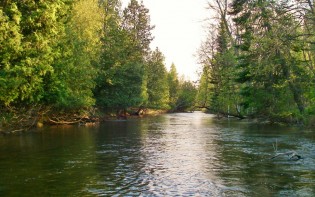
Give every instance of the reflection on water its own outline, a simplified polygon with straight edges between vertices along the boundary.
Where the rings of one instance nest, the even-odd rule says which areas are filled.
[[[0,196],[110,196],[114,195],[125,196],[271,196],[312,196],[315,192],[315,155],[314,132],[293,128],[263,125],[258,125],[232,120],[217,121],[210,115],[196,112],[194,113],[170,114],[147,118],[124,121],[110,121],[93,128],[80,127],[58,128],[50,128],[30,134],[19,136],[0,136]],[[275,144],[280,152],[295,150],[305,159],[297,161],[291,161],[285,157],[269,160],[275,153]]]

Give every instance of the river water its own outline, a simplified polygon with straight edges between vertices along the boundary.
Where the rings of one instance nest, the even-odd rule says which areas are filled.
[[[125,121],[109,121],[93,127],[54,127],[42,129],[28,134],[4,136],[0,136],[0,196],[238,196],[315,196],[315,132],[299,128],[267,125],[261,125],[235,120],[217,120],[211,115],[199,112],[189,113],[169,114]],[[285,152],[293,149],[304,158],[295,162],[285,155],[269,159],[277,153]]]

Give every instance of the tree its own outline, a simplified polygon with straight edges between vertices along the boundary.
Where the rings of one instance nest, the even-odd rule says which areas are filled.
[[[130,64],[121,65],[111,69],[112,75],[111,86],[107,87],[108,88],[102,90],[102,94],[105,95],[101,100],[102,106],[109,109],[123,110],[126,111],[128,107],[140,106],[144,101],[142,93],[142,86],[144,78],[144,67],[140,64],[128,63]]]
[[[214,113],[222,113],[227,114],[232,113],[236,114],[241,112],[239,112],[240,99],[238,93],[239,88],[236,83],[235,80],[236,51],[234,47],[235,41],[233,37],[233,33],[227,11],[228,7],[228,1],[215,1],[215,4],[209,3],[209,8],[217,13],[216,21],[217,25],[212,25],[207,39],[199,49],[199,58],[204,67],[200,85],[198,97],[199,107],[210,109]]]
[[[237,92],[235,83],[233,78],[236,63],[235,58],[234,51],[231,39],[226,29],[225,23],[221,20],[219,24],[218,33],[216,39],[217,46],[215,50],[216,52],[213,57],[211,64],[212,66],[210,71],[211,81],[213,85],[213,89],[214,93],[211,99],[211,105],[214,111],[224,111],[229,113],[230,109],[237,109],[238,102],[236,98],[237,97],[236,92]]]
[[[145,70],[146,61],[148,53],[150,41],[153,39],[150,32],[152,28],[149,23],[150,22],[149,18],[148,11],[142,4],[140,6],[137,1],[131,1],[127,8],[123,11],[123,15],[120,17],[119,1],[104,1],[102,9],[107,10],[106,16],[103,21],[104,37],[102,41],[103,47],[100,68],[100,72],[97,81],[97,85],[95,91],[94,91],[97,98],[97,104],[102,107],[109,109],[121,109],[125,110],[130,107],[137,107],[141,106],[147,102],[148,96],[147,89],[148,75]]]
[[[164,57],[162,53],[160,52],[158,48],[156,48],[151,54],[148,61],[146,70],[147,70],[148,77],[147,82],[148,102],[148,106],[154,108],[159,108],[166,109],[168,108],[169,96],[169,90],[167,80],[167,72],[164,63]]]
[[[1,60],[0,72],[1,94],[0,98],[3,105],[29,105],[40,102],[45,95],[45,78],[55,71],[52,65],[54,61],[59,55],[57,48],[58,41],[63,34],[63,23],[64,15],[67,11],[68,6],[66,5],[64,0],[48,1],[41,1],[37,3],[30,1],[12,1],[3,2],[4,6],[0,12],[1,18],[1,34],[0,42],[2,47],[0,48]]]
[[[123,16],[122,27],[125,31],[129,33],[130,38],[130,47],[129,45],[130,54],[133,53],[133,61],[145,60],[144,58],[149,54],[150,48],[150,44],[153,38],[151,31],[155,28],[150,23],[150,19],[149,10],[143,5],[143,1],[140,5],[137,0],[131,0],[127,8],[123,12]]]
[[[176,106],[175,111],[179,111],[183,112],[189,110],[193,110],[195,106],[195,102],[197,91],[197,90],[193,83],[189,81],[183,81],[181,85],[180,83],[180,88],[178,98],[176,102]]]
[[[102,10],[99,8],[97,0],[81,0],[73,4],[71,12],[65,24],[65,31],[63,36],[59,41],[58,47],[60,55],[53,64],[54,72],[45,80],[51,82],[46,85],[46,101],[61,109],[82,109],[93,106],[95,102],[93,92],[92,92],[95,86],[95,78],[97,73],[96,66],[99,62],[100,50],[101,45],[100,42],[102,26]]]
[[[295,113],[292,103],[295,103],[300,114],[304,114],[305,105],[303,102],[303,91],[301,84],[303,80],[300,73],[306,71],[300,68],[299,63],[300,59],[295,56],[299,53],[300,49],[294,47],[298,44],[294,38],[298,37],[297,23],[293,14],[287,11],[283,1],[279,4],[272,1],[255,1],[243,2],[241,7],[238,1],[233,1],[233,14],[237,15],[235,21],[241,31],[240,37],[242,40],[239,47],[242,51],[239,61],[239,66],[240,70],[239,74],[238,81],[244,84],[242,92],[245,99],[244,105],[255,108],[257,113],[269,116],[283,116],[282,113],[290,114]],[[283,31],[284,28],[289,31]]]
[[[203,71],[201,74],[198,90],[196,101],[196,107],[202,108],[206,108],[210,106],[211,102],[211,97],[212,97],[211,93],[212,93],[213,86],[210,82],[210,78],[209,71],[210,70],[205,67],[204,66]]]
[[[169,90],[169,107],[170,105],[171,109],[175,109],[176,105],[176,102],[178,98],[179,84],[178,74],[176,68],[175,64],[173,62],[170,68],[170,70],[167,77],[168,84]]]
[[[21,20],[21,13],[15,3],[12,3],[3,7],[5,8],[0,10],[0,43],[1,47],[0,50],[0,60],[1,58],[0,67],[0,97],[1,105],[8,105],[19,97],[20,97],[20,92],[18,91],[19,85],[22,81],[21,80],[17,81],[15,75],[16,71],[11,71],[15,63],[19,63],[20,54],[23,50],[22,43],[22,36],[20,24]]]

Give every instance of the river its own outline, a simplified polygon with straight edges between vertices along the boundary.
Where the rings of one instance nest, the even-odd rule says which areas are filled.
[[[125,121],[109,121],[93,127],[51,127],[37,130],[28,134],[0,136],[0,196],[238,196],[315,196],[315,131],[293,127],[269,125],[262,125],[236,120],[217,120],[211,115],[199,112],[189,113],[168,114]],[[276,148],[279,153],[294,150],[304,158],[297,161],[290,160],[287,156],[280,156],[273,159],[269,159],[276,154]]]

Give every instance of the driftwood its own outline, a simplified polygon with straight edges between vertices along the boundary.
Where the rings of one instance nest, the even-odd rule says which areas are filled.
[[[46,113],[47,108],[44,108],[40,105],[36,105],[32,106],[17,108],[13,108],[9,106],[3,109],[4,113],[8,113],[11,117],[7,120],[3,116],[3,125],[0,125],[0,127],[4,127],[0,131],[0,133],[9,134],[18,133],[22,132],[27,131],[35,127],[37,123],[39,118],[41,117],[43,113]]]
[[[61,121],[60,119],[55,117],[56,118],[49,118],[48,117],[47,122],[53,125],[76,125],[74,124],[84,125],[92,123],[95,123],[99,121],[99,120],[100,119],[91,117],[83,116],[85,117],[80,117],[72,118],[72,119],[69,117],[63,117]]]
[[[80,120],[72,121],[59,121],[53,120],[49,118],[48,119],[51,124],[62,125],[70,125],[77,124],[81,122],[81,118]]]
[[[278,153],[274,156],[269,159],[274,159],[280,156],[288,156],[289,158],[289,160],[298,160],[303,159],[302,156],[298,155],[295,151],[287,151],[289,152],[282,153]]]

